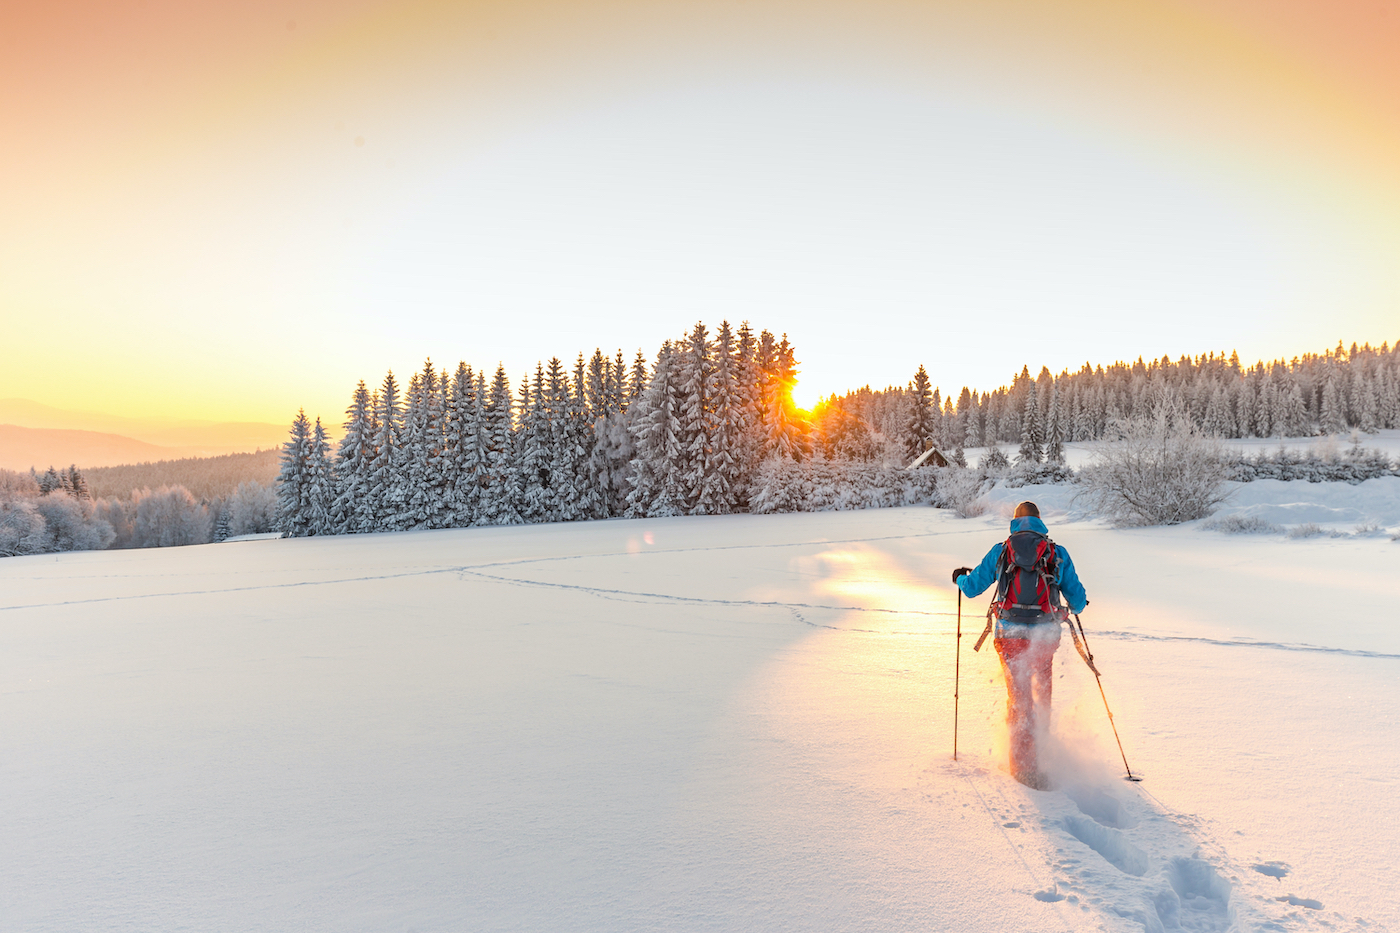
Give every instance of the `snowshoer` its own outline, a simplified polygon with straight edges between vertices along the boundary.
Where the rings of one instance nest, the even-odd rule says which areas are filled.
[[[1068,612],[1082,612],[1088,601],[1067,549],[1051,541],[1036,504],[1027,500],[1016,506],[1007,541],[994,545],[976,569],[961,567],[953,572],[953,581],[967,597],[975,597],[997,583],[997,593],[988,610],[988,627],[975,647],[979,649],[988,632],[994,628],[994,645],[1001,661],[1008,691],[1007,715],[1011,772],[1018,781],[1040,790],[1050,787],[1037,759],[1037,739],[1049,725],[1054,656],[1061,639],[1061,624],[1068,615],[1061,597],[1068,602]]]

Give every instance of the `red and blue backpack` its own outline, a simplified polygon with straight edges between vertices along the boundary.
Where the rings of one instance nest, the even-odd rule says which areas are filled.
[[[1058,583],[1058,555],[1055,543],[1045,535],[1027,530],[1013,533],[1008,537],[998,560],[997,595],[990,608],[1002,618],[1013,621],[1034,622],[1047,615],[1062,616],[1064,608]]]

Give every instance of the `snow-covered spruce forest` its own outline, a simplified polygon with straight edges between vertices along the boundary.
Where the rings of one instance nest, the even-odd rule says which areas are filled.
[[[619,351],[612,359],[597,350],[587,362],[580,353],[571,375],[557,357],[540,365],[513,391],[502,367],[490,378],[461,362],[454,373],[437,372],[430,361],[402,388],[391,372],[373,394],[362,382],[354,392],[343,437],[333,458],[325,427],[299,414],[285,449],[278,485],[281,528],[291,536],[575,520],[616,516],[647,517],[791,510],[788,464],[842,461],[845,508],[930,502],[934,493],[933,473],[902,471],[906,449],[920,449],[922,440],[887,439],[854,420],[846,433],[817,430],[791,401],[798,365],[788,340],[725,323],[712,334],[703,324],[662,346],[652,366],[640,352],[629,366]]]
[[[629,367],[622,354],[579,356],[571,374],[556,357],[512,388],[502,367],[490,378],[462,362],[451,375],[428,362],[402,387],[391,372],[374,393],[362,382],[353,394],[343,437],[333,455],[325,427],[300,414],[293,425],[278,483],[280,527],[290,535],[309,535],[628,517],[843,509],[937,502],[935,470],[905,471],[904,465],[932,445],[963,467],[967,447],[987,448],[978,469],[985,475],[1012,465],[998,444],[1016,444],[1014,460],[1025,481],[1072,478],[1063,461],[1066,442],[1101,440],[1113,424],[1140,419],[1167,406],[1209,437],[1285,437],[1400,428],[1400,354],[1388,345],[1337,349],[1244,368],[1235,353],[1123,363],[1032,377],[1026,366],[1008,387],[944,398],[921,366],[908,386],[833,395],[806,415],[790,399],[798,365],[789,341],[724,323],[712,334],[703,324],[662,346],[651,366],[640,351]],[[1278,453],[1239,462],[1235,478],[1358,479],[1395,472],[1389,458],[1355,449],[1350,457],[1326,462]]]

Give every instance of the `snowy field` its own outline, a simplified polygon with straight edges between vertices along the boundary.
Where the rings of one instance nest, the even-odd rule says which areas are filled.
[[[1030,791],[1005,774],[1000,730],[1003,696],[993,651],[971,652],[986,600],[964,601],[959,759],[952,761],[956,596],[948,575],[1004,536],[1004,520],[915,508],[866,512],[667,519],[229,543],[196,547],[51,555],[0,560],[0,801],[0,927],[6,930],[735,931],[1400,930],[1400,636],[1394,600],[1400,544],[1384,538],[1224,535],[1194,527],[1121,531],[1047,512],[1053,537],[1071,550],[1092,600],[1084,619],[1138,784],[1126,783],[1095,683],[1065,638],[1057,662],[1055,792]]]

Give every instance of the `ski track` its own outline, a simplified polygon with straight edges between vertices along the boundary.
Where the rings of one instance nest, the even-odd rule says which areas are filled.
[[[594,587],[484,573],[490,569],[560,561],[640,556],[623,551],[594,554],[561,555],[384,574],[209,589],[135,594],[53,602],[0,606],[0,612],[58,607],[153,598],[211,595],[291,588],[338,585],[448,574],[471,577],[506,585],[574,590],[601,598],[640,602],[676,602],[703,605],[789,609],[803,625],[837,631],[902,635],[952,634],[948,632],[877,630],[812,622],[800,614],[801,609],[903,616],[953,618],[953,612],[843,605],[816,604],[780,601],[732,600]],[[1250,648],[1337,655],[1382,660],[1400,660],[1400,654],[1328,646],[1243,639],[1217,639],[1199,636],[1163,635],[1113,630],[1098,630],[1094,636],[1112,640],[1142,642],[1184,642],[1231,648]],[[930,535],[903,535],[882,537],[788,543],[651,550],[639,553],[646,555],[859,543],[934,536]],[[100,575],[81,579],[117,578],[130,579],[121,575]],[[976,623],[983,615],[974,610],[967,615]],[[155,578],[181,574],[159,574]]]

